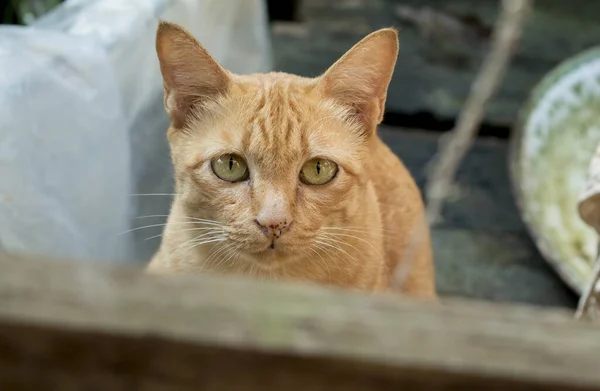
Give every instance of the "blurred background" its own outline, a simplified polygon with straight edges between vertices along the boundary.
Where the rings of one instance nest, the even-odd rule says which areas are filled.
[[[494,0],[60,0],[9,0],[0,7],[0,171],[0,249],[98,261],[146,262],[159,245],[161,231],[170,205],[172,174],[165,134],[168,120],[163,108],[161,80],[154,49],[155,28],[159,18],[179,23],[191,31],[226,68],[239,73],[281,71],[317,77],[357,41],[378,28],[393,26],[400,30],[400,54],[389,92],[381,137],[402,158],[423,190],[431,158],[437,153],[441,137],[452,129],[490,44],[501,2]],[[440,295],[557,306],[574,307],[595,257],[596,237],[578,220],[575,195],[584,184],[587,164],[600,135],[593,113],[600,108],[600,73],[595,48],[600,39],[600,3],[592,0],[546,0],[536,2],[506,75],[486,111],[475,145],[461,165],[453,194],[443,212],[443,221],[432,228]],[[559,99],[567,91],[576,91],[568,106]],[[544,180],[557,170],[567,174]],[[556,218],[537,218],[550,210]],[[551,151],[566,150],[570,153],[561,155]],[[560,122],[552,116],[560,111]]]

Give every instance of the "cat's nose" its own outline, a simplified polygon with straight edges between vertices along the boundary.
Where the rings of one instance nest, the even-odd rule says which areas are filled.
[[[255,221],[265,235],[266,236],[273,239],[278,239],[289,227],[291,223],[291,219],[287,217],[279,218],[275,217],[267,218],[262,218],[259,216]]]
[[[273,190],[265,192],[261,207],[256,214],[255,221],[265,235],[274,242],[277,239],[285,232],[288,230],[292,222],[291,211],[288,200],[283,193]]]

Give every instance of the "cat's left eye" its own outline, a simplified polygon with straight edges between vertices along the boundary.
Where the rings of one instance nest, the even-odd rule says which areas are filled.
[[[310,185],[323,185],[331,181],[336,175],[338,171],[338,165],[332,161],[320,158],[314,158],[307,161],[303,166],[300,173],[300,180],[304,183]]]
[[[233,154],[225,154],[213,159],[211,163],[211,167],[215,175],[221,179],[230,182],[237,182],[246,180],[249,176],[249,171],[246,162],[240,156]]]

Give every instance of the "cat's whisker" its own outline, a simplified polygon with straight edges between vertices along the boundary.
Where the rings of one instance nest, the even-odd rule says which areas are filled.
[[[382,237],[386,239],[397,239],[397,236],[392,235],[382,232],[374,232],[370,230],[351,229],[334,227],[322,227],[321,230],[323,231],[327,231],[335,233],[340,231],[343,232],[360,234],[369,235],[373,235],[378,237]]]
[[[133,228],[128,230],[120,233],[117,235],[122,235],[143,229],[151,228],[156,227],[163,227],[168,225],[179,224],[201,224],[197,222],[172,222],[170,223],[166,223],[154,224]]]
[[[221,237],[221,235],[217,233],[213,234],[215,235],[209,235],[210,237],[205,236],[201,238],[196,237],[190,238],[192,239],[187,240],[176,247],[175,247],[174,251],[180,250],[186,247],[193,246],[198,243],[203,241],[204,240],[209,240],[216,239]],[[184,252],[188,250],[183,251]]]
[[[226,251],[226,250],[230,244],[229,243],[225,243],[222,245],[216,244],[212,246],[209,250],[208,255],[203,261],[201,266],[201,270],[204,270],[205,267],[209,267],[211,271],[215,271],[216,270],[216,266],[212,264],[211,260],[215,257],[216,254]]]
[[[228,257],[231,253],[234,248],[234,244],[230,243],[225,244],[218,253],[219,256],[217,261],[214,267],[215,270],[218,270],[225,262],[226,257]],[[216,254],[214,258],[218,258]]]
[[[156,227],[163,227],[169,225],[193,224],[198,225],[205,224],[207,223],[197,222],[173,222],[169,223],[166,223],[154,224],[133,228],[123,232],[119,233],[118,236],[143,229],[151,228]]]
[[[350,238],[358,240],[368,245],[375,250],[380,257],[384,258],[384,257],[380,250],[375,247],[372,243],[365,239],[355,235],[333,232],[327,232],[329,233],[324,233],[324,235],[330,235],[336,237]],[[350,245],[350,242],[346,244]]]
[[[233,243],[228,243],[224,246],[226,249],[221,255],[215,267],[217,269],[221,267],[225,268],[227,265],[227,263],[232,256],[233,255],[234,255],[237,248]]]
[[[322,263],[327,271],[329,278],[330,282],[332,279],[332,277],[330,269],[327,262],[320,253],[311,246],[308,249],[313,253],[317,255],[322,261]]]
[[[179,250],[185,246],[189,245],[193,240],[194,239],[190,239],[185,241],[173,249],[169,249],[167,256],[168,255],[169,262],[172,263],[172,261],[174,257],[173,253],[175,253]]]
[[[383,259],[383,264],[385,272],[388,278],[392,278],[392,275],[386,262]],[[354,246],[346,242],[340,241],[336,241],[336,243],[340,243],[340,245],[344,243],[347,245],[349,245],[357,251],[361,257],[365,258],[364,257],[364,253],[359,250]],[[368,263],[364,258],[363,262],[358,262],[355,257],[351,257],[361,268],[365,268]]]
[[[231,243],[230,243],[223,246],[221,246],[216,249],[216,250],[211,252],[204,262],[205,265],[210,264],[210,262],[226,250],[229,245],[231,245]]]
[[[216,220],[206,219],[194,217],[189,216],[185,216],[183,217],[194,221],[198,221],[206,223],[214,223],[219,225],[223,225],[224,224]]]
[[[320,245],[317,242],[315,247],[319,250],[325,253],[328,257],[335,258],[337,254],[331,248]],[[340,269],[339,265],[336,264],[337,268]],[[348,260],[344,263],[349,264]]]
[[[392,278],[392,273],[389,268],[388,264],[384,260],[383,264],[385,269],[386,274],[388,278]],[[379,250],[374,247],[371,243],[367,242],[371,247],[375,249],[378,254],[383,258],[383,256]],[[388,235],[383,236],[386,238],[393,239],[397,239],[397,237],[396,236]],[[361,233],[370,233],[367,231],[356,230],[356,232]],[[349,230],[344,229],[340,229],[346,232],[354,232]],[[348,242],[347,244],[356,249],[357,248],[349,243]],[[361,240],[364,242],[366,241],[360,238],[355,238]],[[339,228],[335,227],[333,227],[337,230]]]
[[[198,240],[203,239],[210,236],[210,237],[214,236],[219,237],[223,235],[222,232],[213,231],[209,231],[211,232],[204,233],[194,237],[193,240],[195,242],[200,241]]]
[[[367,231],[358,230],[341,228],[337,227],[324,227],[322,232],[325,236],[327,234],[331,234],[334,236],[346,236],[345,233],[372,234],[371,232]],[[380,251],[371,243],[363,238],[358,237],[354,235],[347,235],[348,237],[352,237],[356,239],[366,243],[377,251],[377,254],[383,258],[384,257]],[[386,239],[393,240],[397,240],[399,237],[388,235],[381,235]],[[343,231],[341,233],[335,231]],[[350,243],[347,244],[350,245]]]
[[[322,230],[335,230],[348,231],[369,234],[375,233],[376,234],[383,235],[390,234],[390,238],[392,234],[398,235],[402,235],[402,233],[394,231],[383,229],[372,228],[358,227],[321,227]]]
[[[370,244],[372,248],[373,247],[380,257],[382,257],[383,264],[385,268],[386,274],[391,278],[391,274],[387,264],[380,251],[371,244],[369,242],[365,241],[365,243]],[[336,240],[336,242],[344,243],[349,246],[353,248],[358,252],[359,252],[360,256],[364,258],[364,253],[361,251],[356,247],[350,243],[341,239],[335,239],[331,238],[332,240]]]
[[[139,193],[137,194],[130,194],[130,196],[177,196],[182,194],[172,193]]]
[[[391,273],[387,264],[385,261],[385,259],[380,251],[371,243],[361,238],[352,235],[338,234],[338,236],[344,236],[344,237],[348,236],[362,241],[371,246],[377,253],[382,259],[384,261],[383,263],[388,277],[391,277]],[[353,248],[364,258],[364,254],[357,248],[353,245],[349,243],[345,242],[340,239],[336,242],[343,243]],[[324,233],[324,236],[327,236],[327,233]],[[336,233],[333,233],[334,236],[336,236]],[[334,240],[334,239],[330,237],[330,239]]]
[[[223,264],[226,265],[230,262],[231,262],[228,269],[234,268],[236,259],[241,253],[241,245],[233,246],[233,245],[229,247],[231,249],[228,253],[228,254],[223,257]]]
[[[243,244],[239,244],[237,247],[237,254],[234,260],[232,260],[232,263],[231,265],[233,268],[234,264],[233,262],[237,262],[244,251],[245,247]]]
[[[204,227],[200,228],[191,228],[183,230],[174,231],[170,232],[174,234],[176,233],[180,233],[190,231],[208,231],[215,232],[216,234],[215,228],[211,227]],[[165,234],[158,234],[160,235],[155,235],[147,238],[144,240],[150,240],[156,238],[161,237]],[[220,233],[224,233],[224,230],[223,232]]]
[[[317,245],[315,247],[318,249],[316,250],[320,250],[324,252],[328,257],[335,258],[336,255],[334,251],[327,247],[325,247],[317,242],[314,242],[312,243]],[[336,262],[336,265],[339,269],[339,267]]]
[[[318,240],[320,239],[315,240],[315,243],[320,243],[318,244],[324,245],[333,249],[341,252],[353,260],[358,264],[359,263],[355,257],[351,255],[345,250],[341,247],[339,243],[344,243],[342,242],[338,242],[338,244],[334,243],[330,243],[327,238],[322,238],[325,240]]]
[[[214,225],[224,226],[221,222],[214,220],[197,218],[195,217],[185,216],[181,216],[183,220],[184,219],[188,219],[197,222],[201,222],[209,225],[212,223]],[[137,219],[148,218],[169,217],[168,215],[145,215],[147,216],[141,216],[135,218]]]
[[[197,243],[206,240],[218,239],[222,238],[224,241],[226,238],[224,235],[222,230],[218,231],[216,229],[210,232],[195,236],[186,241],[182,243],[174,249],[174,252],[187,246],[192,246],[172,256],[179,255],[180,255],[193,248],[196,247],[196,244],[200,245],[205,243]],[[172,255],[172,251],[171,254]]]
[[[356,263],[353,265],[361,265],[363,268],[366,263],[364,252],[346,240],[340,239],[327,234],[323,232],[322,240],[328,241],[343,250],[343,246],[348,246],[356,252],[356,255],[360,257],[360,260],[358,260],[353,256],[346,251],[343,252],[352,259]],[[350,260],[346,260],[348,265],[353,266]]]
[[[334,234],[339,233],[352,233],[368,235],[374,235],[382,237],[383,239],[392,240],[398,240],[401,236],[400,234],[394,235],[388,234],[384,232],[373,232],[374,230],[363,228],[358,228],[336,227],[321,227],[322,233],[330,233]],[[358,239],[361,240],[365,239]]]
[[[173,255],[173,257],[178,256],[188,251],[190,251],[202,245],[213,243],[222,242],[226,240],[226,238],[222,237],[213,237],[197,242],[192,240],[191,246],[189,246],[179,253]],[[188,244],[190,241],[184,243]]]

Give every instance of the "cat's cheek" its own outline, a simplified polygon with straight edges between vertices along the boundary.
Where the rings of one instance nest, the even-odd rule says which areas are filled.
[[[211,171],[207,171],[206,167],[201,165],[193,169],[181,171],[178,179],[181,197],[184,202],[195,207],[201,206],[205,207],[214,205],[216,200],[222,200],[223,192],[219,182],[221,181]]]
[[[201,189],[206,189],[207,193],[211,193],[220,191],[225,189],[226,190],[230,183],[222,180],[215,175],[210,165],[210,161],[208,160],[203,162],[199,165],[193,168],[186,169],[186,172],[189,178],[193,181],[195,185]]]
[[[235,198],[233,204],[234,204],[241,208],[245,206],[250,204],[251,200],[251,189],[246,182],[238,184],[233,190],[231,195]]]
[[[303,199],[304,195],[303,188],[300,184],[297,188],[296,193],[296,201],[297,205],[301,206],[303,203]]]

